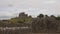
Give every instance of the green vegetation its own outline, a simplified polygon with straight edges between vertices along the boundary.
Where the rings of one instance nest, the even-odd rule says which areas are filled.
[[[60,20],[60,16],[59,16],[55,18],[58,20]]]
[[[9,20],[4,20],[0,21],[0,27],[7,27],[5,26],[10,27],[16,27],[14,26],[19,27],[26,26],[31,27],[32,32],[60,32],[60,16],[56,17],[53,15],[50,16],[46,15],[40,14],[35,18],[31,18],[33,17],[26,15],[28,14],[22,13],[20,13],[18,17],[12,18]]]
[[[42,14],[38,15],[37,17],[41,18],[45,16]]]
[[[15,18],[10,20],[11,23],[24,23],[29,22],[33,19],[31,18],[27,17],[29,18]]]

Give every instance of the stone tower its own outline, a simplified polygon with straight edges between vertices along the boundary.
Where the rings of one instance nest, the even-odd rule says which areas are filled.
[[[19,13],[19,17],[22,18],[28,17],[28,15],[23,12],[21,13]]]

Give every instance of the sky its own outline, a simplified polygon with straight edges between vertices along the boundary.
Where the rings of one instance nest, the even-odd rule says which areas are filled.
[[[58,16],[60,15],[60,0],[0,0],[0,19],[7,19],[18,16],[18,15],[20,12],[24,12],[29,15],[32,15],[34,17],[42,13],[42,14],[46,15],[45,14],[49,15],[53,15]]]

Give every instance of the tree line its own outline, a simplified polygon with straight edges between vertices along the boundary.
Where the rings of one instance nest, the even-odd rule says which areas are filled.
[[[26,26],[31,27],[32,32],[60,32],[60,16],[57,16],[57,17],[53,15],[49,16],[48,15],[40,14],[35,18],[31,17],[33,16],[28,16],[28,14],[26,14],[23,12],[18,14],[20,15],[19,16],[14,18],[12,18],[8,20],[0,20],[0,27],[21,27]]]

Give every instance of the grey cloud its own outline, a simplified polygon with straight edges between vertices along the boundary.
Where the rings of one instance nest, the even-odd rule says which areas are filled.
[[[37,16],[38,14],[43,13],[43,14],[48,14],[49,15],[53,14],[53,15],[60,15],[60,0],[0,0],[0,15],[1,17],[0,18],[4,18],[5,19],[5,18],[16,17],[18,14],[19,12],[25,12],[28,13],[29,15],[32,15],[32,16]],[[39,10],[29,10],[28,8],[31,8],[34,9],[34,8],[37,9],[38,8]],[[4,18],[4,17],[6,17]],[[22,9],[22,10],[21,10]],[[24,10],[25,9],[25,10]]]

